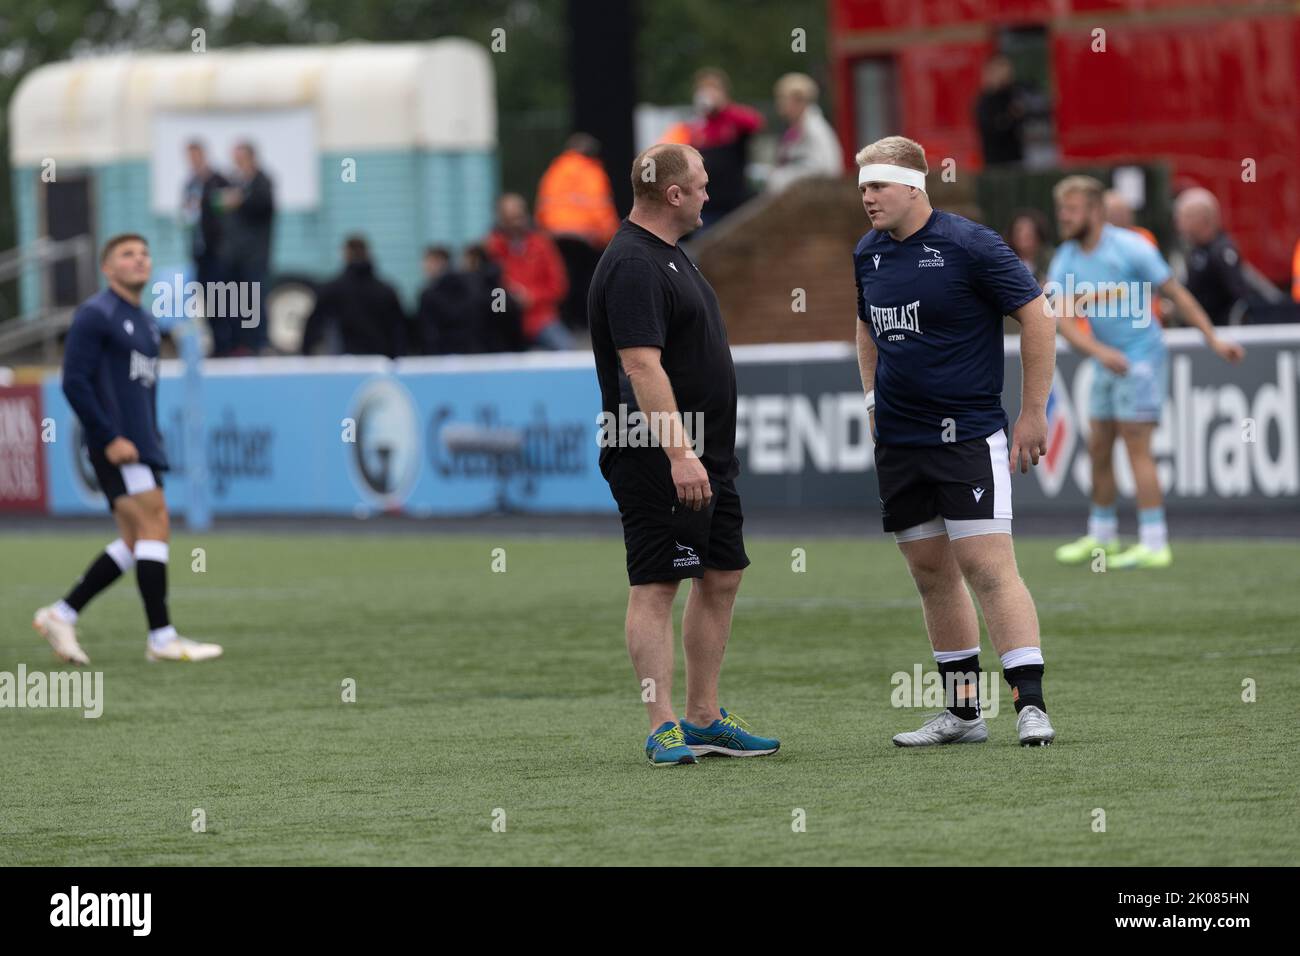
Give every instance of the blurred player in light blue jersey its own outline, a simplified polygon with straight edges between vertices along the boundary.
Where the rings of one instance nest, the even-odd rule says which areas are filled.
[[[1088,562],[1098,548],[1107,554],[1110,568],[1163,568],[1172,563],[1160,485],[1150,446],[1168,388],[1169,363],[1161,327],[1153,316],[1153,301],[1158,293],[1171,299],[1185,322],[1201,330],[1211,348],[1226,361],[1239,363],[1245,352],[1239,344],[1218,338],[1207,315],[1186,289],[1173,277],[1158,249],[1133,232],[1106,223],[1103,184],[1089,176],[1067,176],[1053,190],[1061,242],[1048,271],[1047,297],[1057,304],[1060,332],[1075,350],[1093,358],[1095,367],[1089,402],[1089,449],[1092,465],[1092,507],[1085,536],[1056,550],[1056,559],[1065,565]],[[1126,550],[1120,549],[1112,454],[1117,436],[1124,441],[1136,483],[1139,531],[1139,542]],[[1085,315],[1093,331],[1090,337],[1076,321]]]

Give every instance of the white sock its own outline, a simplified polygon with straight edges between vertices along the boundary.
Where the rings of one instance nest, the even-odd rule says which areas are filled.
[[[69,605],[62,598],[53,605],[53,612],[68,624],[75,624],[78,618],[78,612]]]
[[[937,663],[948,663],[963,660],[972,657],[977,656],[979,652],[979,646],[977,645],[969,650],[949,651],[933,651],[934,657]]]
[[[135,559],[132,549],[119,537],[105,547],[106,552],[124,574],[135,565]]]
[[[1087,534],[1105,545],[1109,545],[1116,541],[1118,536],[1118,525],[1117,512],[1114,506],[1103,507],[1094,504],[1091,508],[1089,516]]]
[[[136,542],[134,549],[134,557],[136,561],[145,560],[157,561],[165,565],[169,558],[169,546],[168,542],[146,539],[141,539]]]
[[[1151,550],[1156,551],[1163,549],[1167,544],[1167,527],[1162,507],[1139,510],[1139,539],[1141,544]]]
[[[1020,647],[1011,650],[1000,656],[1001,663],[1004,671],[1008,670],[1014,667],[1030,665],[1043,665],[1044,661],[1040,647]]]
[[[150,646],[155,648],[160,648],[178,636],[174,626],[170,625],[150,631],[148,637]]]

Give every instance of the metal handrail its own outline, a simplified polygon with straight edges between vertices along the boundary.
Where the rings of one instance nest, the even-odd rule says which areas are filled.
[[[0,359],[4,356],[38,344],[42,347],[42,356],[46,364],[54,364],[58,362],[57,345],[60,336],[70,327],[75,310],[70,307],[61,307],[6,321],[0,324]]]
[[[46,236],[40,237],[25,245],[0,253],[0,282],[19,277],[24,271],[34,266],[41,267],[67,259],[77,257],[81,259],[78,281],[84,287],[94,286],[93,267],[94,246],[92,236],[84,234],[72,238],[56,240]]]

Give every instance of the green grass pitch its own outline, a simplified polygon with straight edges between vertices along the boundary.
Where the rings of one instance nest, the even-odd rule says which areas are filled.
[[[910,752],[891,746],[890,735],[917,726],[925,710],[892,708],[890,675],[930,661],[914,589],[888,540],[754,538],[723,676],[723,704],[784,743],[776,757],[655,770],[642,757],[646,723],[623,641],[626,583],[620,539],[359,534],[286,536],[221,534],[178,536],[171,549],[171,609],[184,634],[225,644],[225,659],[202,665],[148,664],[133,574],[100,597],[82,616],[81,640],[104,677],[104,715],[95,721],[70,710],[0,709],[6,768],[0,794],[0,865],[455,864],[1295,864],[1300,858],[1296,752],[1300,649],[1296,632],[1300,546],[1282,542],[1176,542],[1172,571],[1098,574],[1055,566],[1047,538],[1018,542],[1021,569],[1038,603],[1047,658],[1046,697],[1060,736],[1052,748],[1020,749],[1006,685],[989,744]],[[105,534],[5,535],[0,550],[0,672],[61,668],[28,624],[34,608],[58,597],[109,537]],[[806,548],[806,573],[792,572],[792,548]],[[205,548],[206,572],[190,570],[194,547]],[[356,703],[342,702],[344,679],[356,680]],[[506,572],[492,572],[494,548],[505,549]],[[1257,682],[1257,702],[1242,702],[1245,679]],[[1094,809],[1104,809],[1106,832],[1094,832]],[[193,831],[195,808],[206,814],[206,832]],[[675,704],[683,707],[680,646]],[[998,667],[985,636],[983,665]],[[493,832],[496,810],[504,811],[505,832]]]

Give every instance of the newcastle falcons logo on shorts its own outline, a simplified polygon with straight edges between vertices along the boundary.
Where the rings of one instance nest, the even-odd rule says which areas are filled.
[[[700,566],[700,560],[693,548],[674,542],[677,551],[680,555],[673,559],[673,567],[678,568]]]

